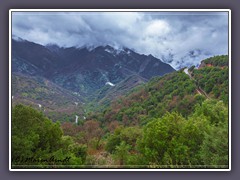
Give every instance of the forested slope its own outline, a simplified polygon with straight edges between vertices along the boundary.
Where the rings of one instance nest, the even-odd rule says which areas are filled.
[[[12,131],[13,135],[12,139],[13,147],[12,153],[18,157],[32,155],[33,157],[40,147],[40,155],[35,158],[41,158],[41,154],[47,153],[43,157],[53,156],[64,158],[64,152],[67,150],[72,153],[70,156],[73,160],[74,167],[84,168],[88,167],[95,168],[185,168],[228,168],[228,149],[229,126],[228,111],[228,66],[219,66],[212,64],[198,69],[190,68],[191,78],[181,70],[160,77],[156,77],[146,84],[136,88],[127,95],[120,98],[112,102],[110,106],[105,109],[101,112],[90,112],[85,120],[75,124],[68,122],[62,123],[61,127],[57,124],[50,123],[46,118],[30,108],[22,106],[15,106],[13,109],[13,127]],[[44,136],[41,134],[56,134],[55,131],[58,132],[56,142],[51,139],[55,135],[51,136]],[[209,97],[199,94],[198,88],[203,89]],[[67,146],[63,141],[65,138],[70,139]],[[18,147],[25,146],[25,150],[23,153]],[[229,58],[225,56],[225,62]],[[56,149],[50,149],[53,145]],[[60,155],[58,149],[62,149]],[[211,61],[219,58],[215,57]],[[18,165],[17,161],[13,163]],[[41,129],[42,126],[47,128]],[[20,133],[25,129],[24,133]]]

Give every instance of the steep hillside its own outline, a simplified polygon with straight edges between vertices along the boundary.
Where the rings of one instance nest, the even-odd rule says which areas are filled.
[[[185,117],[191,114],[196,105],[202,102],[207,98],[211,98],[221,100],[226,104],[228,103],[228,66],[220,67],[212,65],[211,67],[204,67],[190,71],[192,75],[192,79],[182,70],[165,75],[161,77],[154,78],[149,82],[126,96],[112,102],[110,107],[105,110],[103,114],[99,114],[99,118],[103,121],[111,122],[116,120],[125,125],[144,124],[152,119],[151,118],[163,116],[166,112],[171,112],[176,111],[180,113]],[[226,56],[224,61],[228,61],[227,56]],[[207,93],[206,95],[202,93],[201,92]]]
[[[228,60],[229,62],[228,56],[214,56],[216,57],[209,58],[201,62],[199,69],[194,69],[191,73],[192,77],[196,80],[196,84],[204,90],[209,96],[210,97],[222,100],[226,104],[228,103],[229,89],[228,84],[229,86],[228,73],[229,75]]]
[[[229,168],[229,155],[228,136],[229,132],[228,104],[225,100],[225,96],[214,96],[211,92],[205,91],[205,87],[200,84],[198,75],[205,78],[205,85],[213,79],[215,83],[209,85],[210,89],[218,88],[221,93],[227,88],[224,84],[228,84],[228,73],[225,72],[229,67],[220,67],[212,65],[193,70],[193,66],[189,71],[185,68],[175,72],[159,77],[154,78],[150,81],[135,88],[132,91],[113,101],[109,107],[101,109],[101,111],[88,113],[87,120],[78,126],[67,123],[62,124],[63,134],[73,137],[75,141],[81,144],[87,144],[88,148],[88,155],[86,163],[97,168],[101,167],[138,168],[224,168]],[[106,90],[110,90],[114,86]]]
[[[208,58],[200,62],[202,63],[200,64],[199,68],[206,67],[206,66],[209,67],[213,66],[216,67],[227,67],[229,63],[228,60],[228,55],[223,55],[219,56],[216,56]]]
[[[107,82],[112,84],[116,84],[133,75],[137,75],[148,80],[155,76],[160,76],[175,71],[171,66],[154,57],[151,55],[145,55],[139,54],[127,48],[119,49],[115,49],[110,46],[101,46],[90,49],[86,47],[78,48],[74,47],[64,48],[53,45],[44,46],[23,40],[17,40],[12,39],[12,72],[22,73],[28,75],[41,76],[49,80],[66,89],[76,93],[84,97],[89,97],[97,91],[105,86]]]
[[[199,103],[205,99],[205,97],[198,94],[196,90],[197,86],[195,85],[194,81],[189,78],[184,72],[179,71],[179,72],[170,73],[162,77],[152,79],[151,81],[142,87],[131,93],[125,97],[118,99],[112,103],[108,110],[105,111],[102,118],[109,122],[116,120],[126,125],[144,124],[152,118],[155,117],[160,117],[166,113],[166,112],[177,111],[185,116],[189,115],[192,111],[196,103]]]
[[[40,153],[48,157],[56,156],[65,157],[67,151],[69,156],[73,157],[71,168],[165,168],[211,168],[229,168],[229,160],[228,131],[229,126],[228,113],[228,104],[225,100],[225,96],[213,96],[214,88],[218,87],[220,92],[224,92],[228,79],[227,66],[221,67],[212,65],[198,69],[190,68],[190,70],[184,69],[151,79],[149,82],[142,84],[146,80],[134,75],[115,85],[109,82],[96,95],[95,104],[103,107],[99,111],[85,112],[86,106],[73,104],[73,101],[79,100],[69,92],[42,78],[33,78],[19,74],[14,74],[12,80],[15,87],[21,87],[14,90],[15,99],[26,101],[37,109],[42,109],[49,116],[51,107],[56,115],[65,118],[64,114],[75,115],[79,115],[79,123],[66,122],[54,124],[41,114],[32,108],[19,105],[13,107],[13,139],[14,155],[25,157],[36,153],[32,147],[36,148],[40,145],[41,149]],[[211,91],[208,92],[204,85],[213,80],[215,84],[209,84]],[[29,144],[24,151],[20,148],[22,144]],[[132,84],[140,84],[138,87],[130,88]],[[24,165],[35,165],[26,161]],[[39,107],[38,102],[42,102],[43,106]],[[14,160],[14,165],[18,165],[18,161]],[[207,96],[200,94],[206,91]],[[67,164],[59,162],[59,166]],[[200,87],[203,91],[199,92]]]
[[[30,77],[25,75],[19,74],[12,74],[12,99],[13,105],[20,103],[27,104],[25,105],[30,105],[44,112],[49,117],[54,121],[58,120],[63,121],[75,121],[75,115],[79,115],[79,116],[83,114],[83,109],[82,104],[83,106],[84,99],[81,98],[62,88],[53,83],[48,80],[41,77]]]
[[[128,94],[136,88],[139,88],[141,84],[142,85],[147,82],[147,79],[143,78],[140,76],[136,75],[132,75],[115,85],[107,83],[104,87],[95,93],[95,95],[93,95],[93,99],[90,98],[90,102],[88,105],[88,109],[90,110],[97,111],[105,109],[108,105],[109,106],[112,101],[119,99],[119,98]]]
[[[53,71],[58,67],[60,63],[60,59],[58,55],[57,54],[52,52],[48,49],[41,45],[31,42],[27,41],[20,39],[22,40],[17,41],[13,39],[12,42],[12,72],[16,72],[23,73],[27,75],[32,75],[45,76],[49,73]]]

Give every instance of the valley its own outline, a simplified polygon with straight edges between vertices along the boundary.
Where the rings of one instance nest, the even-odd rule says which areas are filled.
[[[229,74],[228,64],[230,60],[227,55],[215,56],[201,61],[199,67],[191,66],[176,70],[169,65],[150,55],[139,54],[128,48],[116,49],[110,46],[101,46],[93,48],[82,47],[78,48],[74,47],[66,48],[50,45],[44,46],[21,39],[12,41],[12,86],[13,148],[15,152],[13,159],[19,156],[26,159],[29,155],[38,158],[55,156],[59,158],[70,157],[70,161],[63,164],[59,163],[48,164],[27,162],[25,166],[57,168],[179,168],[228,168],[228,130]],[[14,166],[18,167],[18,161],[13,161]],[[25,146],[26,152],[20,149]]]
[[[155,76],[161,76],[167,73],[175,71],[171,66],[150,55],[149,56],[138,54],[127,48],[117,50],[110,46],[100,46],[92,49],[85,47],[78,48],[74,47],[66,48],[61,48],[55,45],[50,45],[44,46],[18,38],[18,40],[12,39],[13,51],[12,56],[12,63],[13,87],[12,96],[15,97],[12,103],[19,102],[37,107],[39,103],[43,103],[45,109],[44,113],[54,120],[66,121],[65,117],[59,112],[67,113],[73,123],[77,108],[82,118],[85,111],[103,107],[110,104],[111,101],[126,94],[135,87],[146,82],[151,78]],[[75,102],[79,103],[79,106],[75,107]],[[82,106],[86,106],[85,110]],[[24,84],[26,80],[27,85]],[[62,115],[56,115],[60,113]]]

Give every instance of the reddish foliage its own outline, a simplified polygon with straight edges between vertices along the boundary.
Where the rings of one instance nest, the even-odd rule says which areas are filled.
[[[64,134],[64,135],[75,136],[81,131],[81,127],[73,124],[74,123],[66,122],[64,123],[63,123],[61,127],[62,127]]]
[[[100,126],[99,122],[94,120],[89,120],[85,122],[82,128],[83,128],[85,142],[88,144],[91,139],[96,138],[99,142],[101,138],[104,133]]]
[[[108,129],[112,134],[115,130],[115,129],[119,127],[119,122],[115,120],[111,122],[108,124]]]

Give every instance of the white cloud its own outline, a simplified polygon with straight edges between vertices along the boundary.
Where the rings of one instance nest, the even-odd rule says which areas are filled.
[[[12,18],[13,22],[12,27],[13,34],[27,40],[42,44],[54,43],[65,47],[76,46],[78,47],[86,45],[92,46],[109,45],[116,47],[126,47],[131,48],[142,54],[151,54],[159,58],[166,59],[170,58],[170,54],[173,53],[172,66],[177,67],[177,63],[182,61],[186,64],[196,64],[205,57],[220,54],[227,54],[228,50],[228,17],[226,13],[212,12],[205,13],[197,12],[186,13],[182,12],[169,13],[165,12],[160,13],[118,12],[65,12],[14,12]],[[189,57],[188,52],[195,50],[199,54],[197,58]]]
[[[152,20],[146,28],[145,31],[145,35],[148,36],[157,37],[166,35],[170,30],[170,28],[167,22],[166,22],[162,20],[153,20],[153,22]]]

